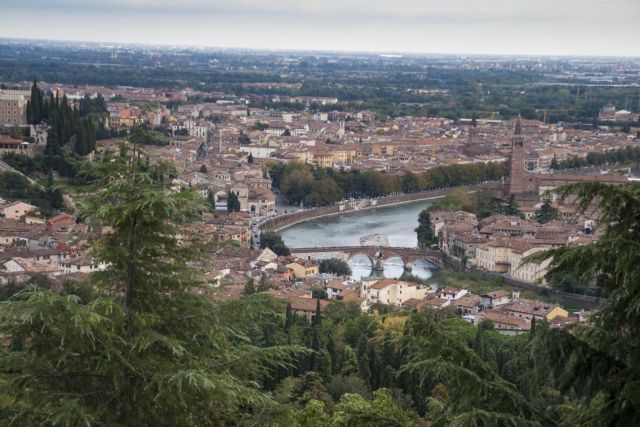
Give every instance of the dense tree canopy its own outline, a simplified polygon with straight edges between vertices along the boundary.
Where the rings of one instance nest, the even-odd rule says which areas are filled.
[[[109,265],[107,270],[94,274],[90,280],[96,291],[95,299],[83,301],[76,295],[58,295],[39,287],[28,287],[0,306],[0,333],[11,346],[0,348],[0,381],[3,385],[0,407],[1,418],[16,425],[198,425],[219,425],[238,418],[240,409],[269,406],[271,400],[257,384],[277,369],[286,369],[297,351],[295,347],[265,345],[260,348],[249,343],[247,316],[273,316],[276,303],[265,300],[218,304],[189,291],[199,283],[197,273],[188,263],[203,253],[196,236],[191,236],[188,246],[177,241],[178,227],[202,208],[202,199],[193,191],[169,192],[156,178],[164,172],[162,164],[146,170],[134,158],[117,157],[94,163],[92,172],[102,177],[87,207],[87,214],[95,221],[112,227],[113,231],[97,242],[93,256]]]
[[[396,425],[471,426],[638,425],[640,417],[636,388],[640,375],[637,308],[639,301],[640,186],[636,183],[613,187],[595,183],[570,186],[560,192],[579,196],[585,209],[596,199],[601,207],[602,238],[594,244],[553,249],[552,270],[578,277],[582,283],[596,283],[609,297],[588,323],[553,329],[544,321],[535,321],[530,332],[511,337],[497,333],[489,323],[469,324],[448,309],[413,312],[380,308],[372,313],[362,313],[358,303],[330,302],[323,312],[319,300],[311,320],[297,315],[291,306],[259,291],[250,279],[240,301],[215,302],[189,290],[202,285],[191,263],[210,252],[193,235],[179,244],[174,236],[205,202],[192,191],[168,192],[157,178],[161,171],[138,167],[131,157],[95,159],[91,173],[102,177],[86,210],[92,223],[109,225],[115,230],[98,241],[93,255],[110,266],[90,278],[86,287],[65,285],[61,294],[51,293],[45,280],[16,294],[7,302],[0,303],[0,331],[7,346],[0,347],[0,417],[17,425],[186,425],[363,426]],[[266,232],[266,242],[278,240]]]
[[[330,258],[328,259],[324,259],[319,261],[320,269],[320,273],[329,273],[341,276],[350,276],[352,272],[350,267],[348,263],[340,259],[334,258]]]
[[[280,235],[274,232],[264,232],[260,234],[260,249],[269,248],[275,253],[280,256],[286,256],[290,255],[290,251],[282,239]]]
[[[401,177],[374,170],[359,171],[354,169],[347,171],[316,167],[298,162],[290,162],[286,164],[277,164],[268,169],[274,188],[278,189],[291,204],[303,203],[307,206],[319,206],[328,205],[347,197],[375,197],[392,194],[431,190],[447,187],[478,184],[487,181],[493,181],[507,175],[506,164],[485,164],[455,165],[430,169],[420,174],[407,173]]]

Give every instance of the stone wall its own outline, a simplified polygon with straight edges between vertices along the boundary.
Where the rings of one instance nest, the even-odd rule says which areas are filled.
[[[351,201],[341,202],[331,206],[315,208],[299,211],[270,218],[263,222],[260,226],[261,231],[277,231],[302,222],[326,216],[369,209],[391,205],[395,205],[430,199],[443,197],[450,192],[459,188],[463,188],[469,191],[473,191],[483,188],[492,188],[497,184],[482,184],[480,185],[450,188],[391,196],[374,199],[359,199]]]

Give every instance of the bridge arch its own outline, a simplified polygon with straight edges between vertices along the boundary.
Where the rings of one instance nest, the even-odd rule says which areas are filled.
[[[395,254],[390,254],[387,256],[383,256],[382,259],[385,264],[392,260],[400,260],[404,268],[409,262],[403,257],[399,255]]]
[[[362,252],[354,252],[356,253],[349,254],[347,262],[349,262],[355,259],[355,258],[364,259],[362,258],[367,259],[369,260],[371,269],[373,270],[375,266],[375,259],[370,256],[369,254]]]

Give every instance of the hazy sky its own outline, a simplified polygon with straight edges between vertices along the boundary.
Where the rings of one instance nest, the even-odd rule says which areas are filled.
[[[234,47],[261,49],[291,49],[455,53],[614,55],[640,56],[640,0],[288,0],[0,0],[1,22],[0,37],[12,37]]]

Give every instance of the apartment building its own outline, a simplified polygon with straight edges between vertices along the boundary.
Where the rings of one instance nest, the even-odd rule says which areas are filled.
[[[27,123],[26,113],[27,101],[30,100],[30,90],[14,89],[0,89],[0,125],[23,125]]]

